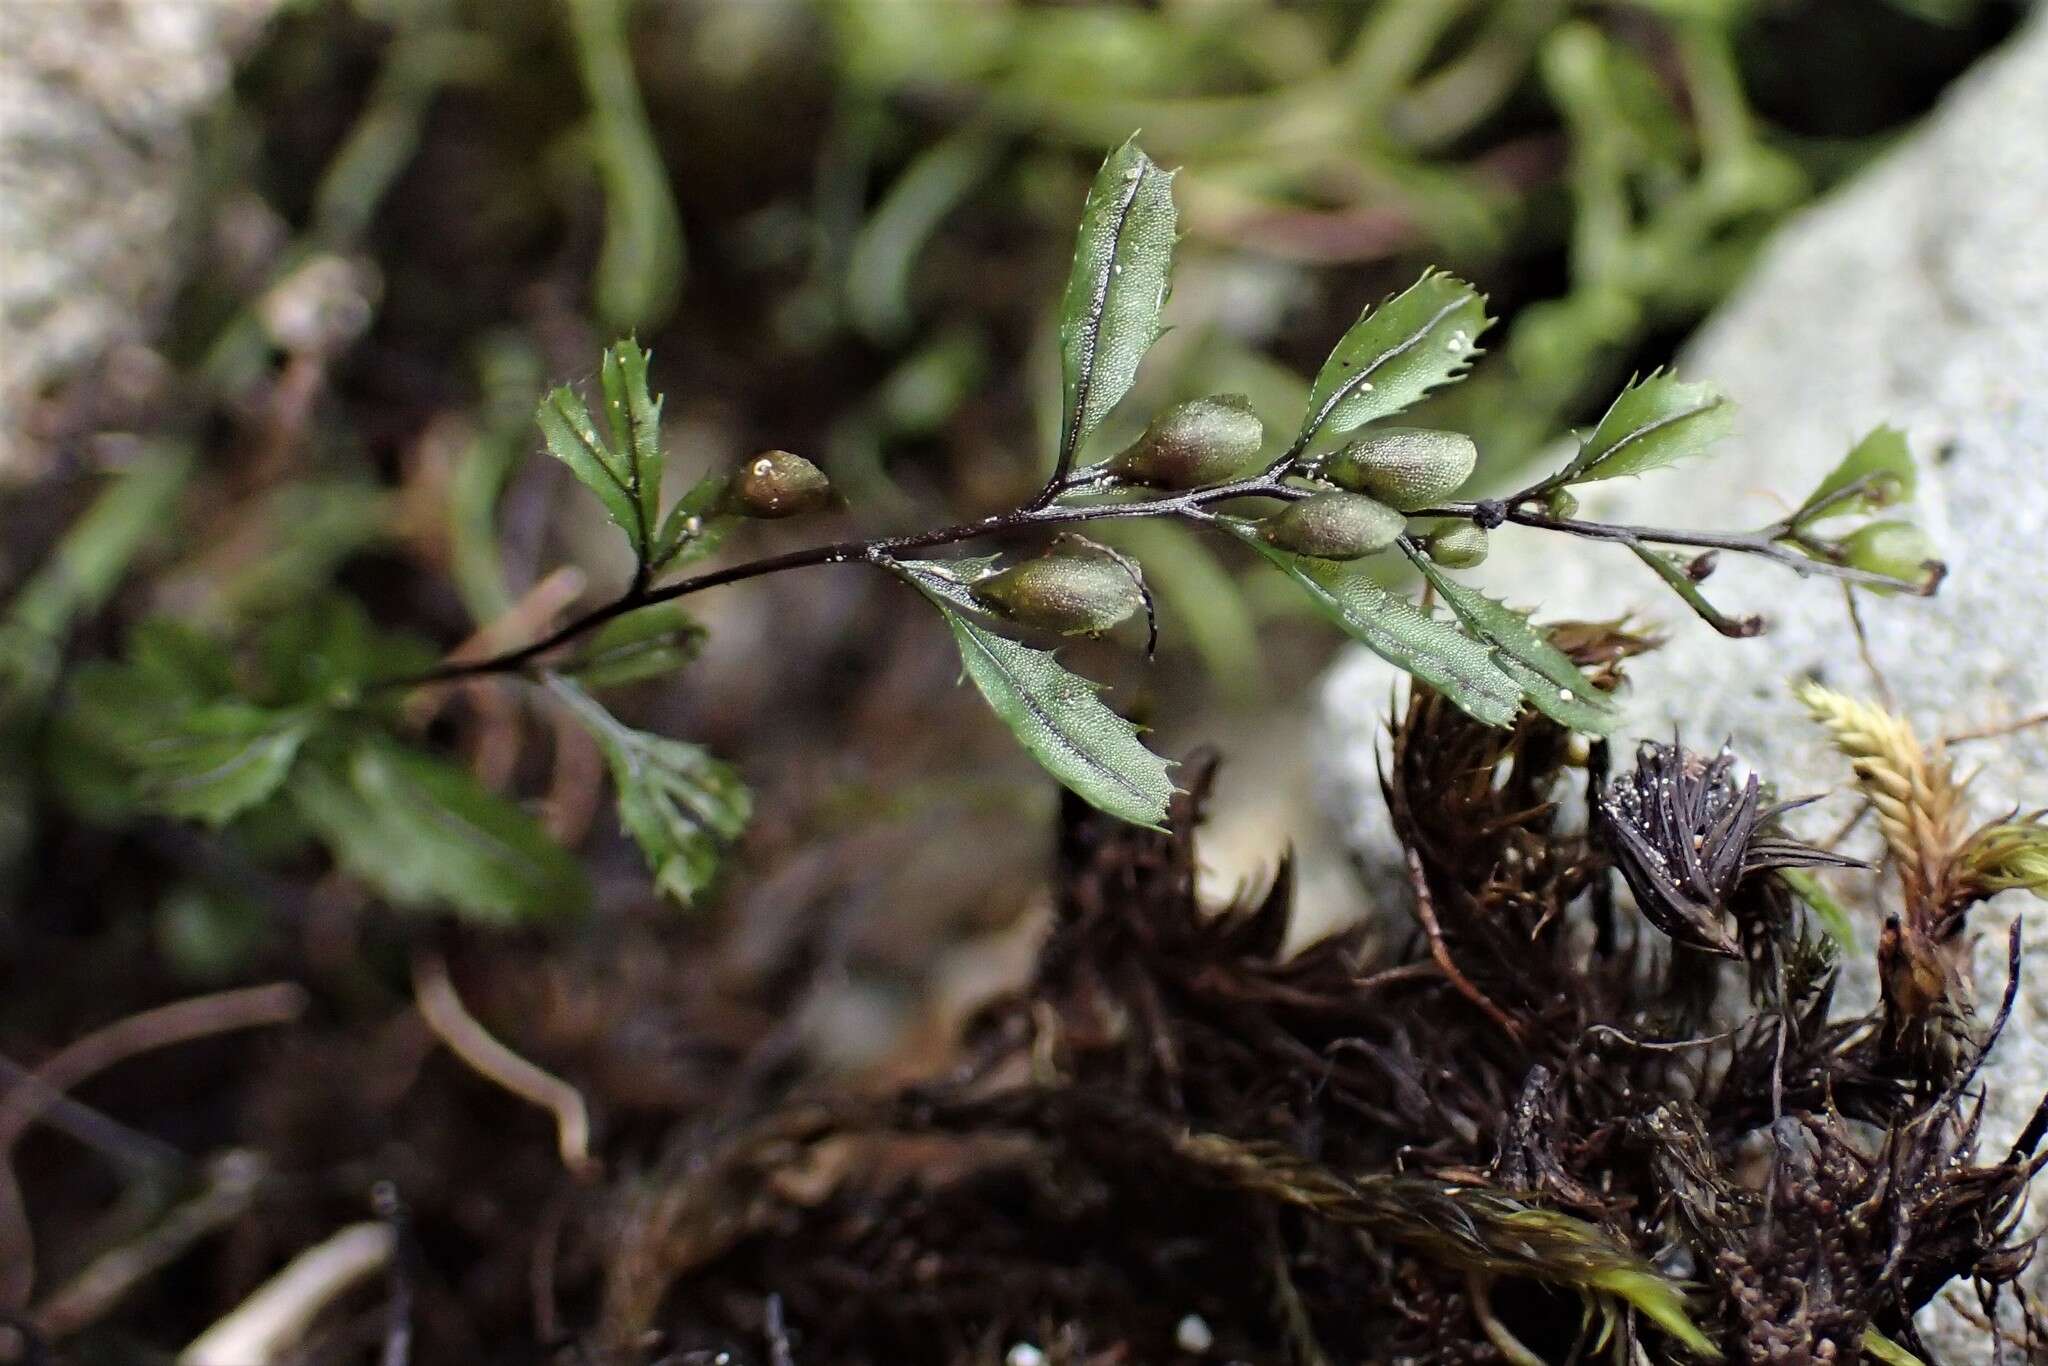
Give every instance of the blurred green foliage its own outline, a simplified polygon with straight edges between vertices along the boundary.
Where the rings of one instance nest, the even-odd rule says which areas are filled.
[[[631,569],[528,454],[544,375],[581,375],[614,329],[633,327],[664,358],[668,440],[712,468],[771,443],[812,455],[874,528],[902,527],[942,506],[986,508],[1031,482],[1058,426],[1054,297],[1070,225],[1102,147],[1137,129],[1176,178],[1183,243],[1163,338],[1128,407],[1142,413],[1197,394],[1241,391],[1268,420],[1303,406],[1301,370],[1354,309],[1439,261],[1478,281],[1505,320],[1499,357],[1423,414],[1478,436],[1487,471],[1518,467],[1712,307],[1783,216],[1873,153],[2010,21],[1998,0],[1385,0],[1353,6],[1186,0],[1147,5],[927,4],[885,0],[297,0],[276,23],[228,101],[201,130],[192,267],[139,383],[81,385],[57,492],[28,490],[49,530],[13,542],[0,584],[0,864],[33,841],[52,708],[77,657],[111,653],[120,627],[156,610],[191,624],[250,669],[265,620],[328,611],[338,589],[445,645],[542,591],[548,564],[590,564],[593,579]],[[1168,638],[1190,645],[1229,697],[1255,697],[1270,663],[1255,646],[1258,617],[1301,609],[1295,596],[1228,590],[1245,564],[1163,524],[1130,525],[1105,537],[1157,564]],[[282,755],[332,775],[334,806],[403,767],[368,756]],[[166,916],[167,934],[206,924],[199,888]],[[1111,414],[1104,442],[1130,438]]]

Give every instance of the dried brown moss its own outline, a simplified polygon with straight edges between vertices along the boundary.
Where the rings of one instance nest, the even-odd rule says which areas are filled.
[[[1057,915],[1028,989],[982,1014],[947,1079],[882,1097],[812,1096],[678,1145],[624,1209],[597,1340],[617,1354],[773,1351],[800,1362],[985,1362],[1029,1342],[1059,1361],[1190,1361],[1183,1319],[1200,1316],[1218,1359],[1267,1362],[1663,1360],[1858,1361],[1872,1348],[1921,1352],[1910,1317],[1948,1284],[1971,1281],[1988,1304],[2017,1276],[2030,1250],[2012,1231],[2043,1124],[1995,1162],[1978,1162],[1973,1077],[2006,1012],[1980,1029],[1957,999],[1949,1048],[1899,1051],[1885,1017],[1837,1010],[1834,954],[1777,868],[1829,856],[1793,843],[1729,763],[1653,745],[1611,786],[1604,759],[1538,716],[1491,731],[1418,687],[1396,722],[1383,785],[1412,870],[1416,930],[1390,952],[1356,929],[1283,957],[1292,898],[1285,860],[1266,893],[1212,913],[1195,896],[1196,826],[1215,765],[1196,759],[1169,833],[1138,831],[1070,805],[1059,833]],[[1612,812],[1619,792],[1652,799],[1676,773],[1681,802],[1616,842],[1563,813],[1575,789]],[[1683,915],[1643,914],[1616,897],[1611,851],[1680,870]],[[1558,640],[1611,684],[1641,642],[1611,627],[1562,629]],[[1639,903],[1663,885],[1631,877]]]

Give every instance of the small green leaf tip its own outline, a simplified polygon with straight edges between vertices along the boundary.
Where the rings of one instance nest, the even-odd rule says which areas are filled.
[[[1135,568],[1128,561],[1081,537],[1068,534],[1057,539],[1047,553],[975,582],[970,588],[974,598],[1000,616],[1017,624],[1069,634],[1100,634],[1129,618],[1144,605],[1144,592]]]
[[[1405,530],[1406,519],[1403,513],[1361,493],[1328,492],[1297,501],[1260,523],[1261,532],[1269,544],[1283,550],[1327,560],[1351,560],[1382,552],[1392,546]]]
[[[816,511],[830,504],[832,489],[828,477],[806,458],[784,450],[769,450],[747,460],[733,476],[727,495],[729,508],[743,516],[759,520],[780,519]]]
[[[1104,464],[1105,471],[1126,482],[1171,490],[1193,489],[1221,483],[1249,472],[1264,446],[1264,426],[1243,394],[1223,394],[1185,401],[1157,415],[1138,440]]]
[[[1317,473],[1342,488],[1367,494],[1395,508],[1418,511],[1452,496],[1471,477],[1477,462],[1477,447],[1469,436],[1455,432],[1420,429],[1392,428],[1378,431],[1345,447],[1321,462]]]

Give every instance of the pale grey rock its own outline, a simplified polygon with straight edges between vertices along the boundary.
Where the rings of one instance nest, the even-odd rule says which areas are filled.
[[[230,75],[232,56],[257,30],[279,0],[0,0],[0,482],[20,478],[37,464],[31,410],[58,382],[117,343],[142,336],[178,269],[177,231],[192,161],[191,118],[220,95]]]
[[[1953,570],[1938,599],[1861,599],[1872,655],[1924,737],[1968,731],[2048,709],[2048,661],[2041,644],[2048,599],[2048,16],[2037,15],[2013,42],[1959,82],[1922,129],[1868,172],[1785,228],[1749,280],[1688,349],[1679,372],[1720,382],[1742,406],[1739,432],[1714,462],[1581,490],[1586,517],[1675,526],[1741,528],[1764,524],[1813,486],[1858,436],[1881,421],[1905,428],[1924,470],[1918,511]],[[1479,580],[1522,606],[1541,604],[1549,615],[1596,618],[1630,612],[1669,631],[1668,647],[1635,665],[1622,736],[1683,736],[1709,750],[1723,739],[1790,793],[1841,787],[1848,770],[1786,693],[1786,680],[1809,671],[1851,692],[1874,695],[1837,587],[1725,557],[1709,588],[1724,611],[1765,613],[1772,632],[1760,641],[1726,642],[1690,616],[1627,553],[1506,528]],[[1979,998],[1993,1002],[2004,987],[2003,940],[2010,918],[2023,913],[2029,968],[2012,1027],[1989,1067],[1985,1152],[2009,1143],[2048,1086],[2048,911],[2009,893],[1977,914]],[[1331,673],[1324,692],[1330,809],[1354,813],[1353,845],[1383,859],[1391,847],[1375,774],[1391,671],[1356,648]],[[1981,815],[2048,803],[2048,727],[1958,748],[1961,769],[1982,766],[1973,789]],[[1981,1360],[1983,1344],[1936,1308],[1929,1324],[1944,1361]],[[1824,831],[1846,807],[1838,796],[1807,823]]]

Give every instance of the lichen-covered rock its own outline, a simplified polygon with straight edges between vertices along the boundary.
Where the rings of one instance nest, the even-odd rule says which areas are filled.
[[[147,334],[149,317],[175,279],[179,254],[173,249],[192,160],[190,120],[221,94],[231,72],[231,60],[279,3],[272,0],[0,0],[0,483],[32,473],[39,460],[33,409],[62,379],[118,342]]]
[[[2048,136],[2048,11],[1956,86],[1924,128],[1863,176],[1783,230],[1750,280],[1689,348],[1679,372],[1720,383],[1741,407],[1737,434],[1711,462],[1580,490],[1587,518],[1736,529],[1764,524],[1813,487],[1850,444],[1879,421],[1905,427],[1923,467],[1918,513],[1952,570],[1938,599],[1862,599],[1871,655],[1924,737],[1974,730],[2048,709],[2048,656],[2039,639],[2048,606]],[[1764,613],[1770,633],[1753,641],[1725,641],[1692,617],[1625,552],[1509,528],[1495,535],[1492,559],[1472,578],[1552,616],[1598,617],[1630,612],[1669,631],[1669,645],[1634,665],[1622,736],[1669,736],[1674,725],[1702,749],[1725,739],[1789,794],[1842,787],[1849,772],[1785,689],[1792,676],[1815,672],[1838,688],[1875,695],[1838,587],[1728,555],[1707,588],[1724,611]],[[1354,841],[1370,858],[1390,849],[1375,767],[1392,671],[1357,649],[1336,667],[1325,690],[1328,772],[1340,809],[1358,813]],[[1989,1068],[1985,1153],[2001,1152],[2048,1089],[2048,915],[2037,907],[2026,917],[2027,977],[2011,1029]],[[1982,768],[1973,791],[1984,816],[2048,803],[2048,726],[1960,749],[1960,769]],[[1977,913],[1979,998],[2002,991],[2004,928],[2028,907],[2011,894]],[[1930,1342],[1943,1360],[1981,1360],[1984,1338],[1938,1307],[1929,1313]],[[1804,826],[1824,831],[1848,805],[1839,797]]]

